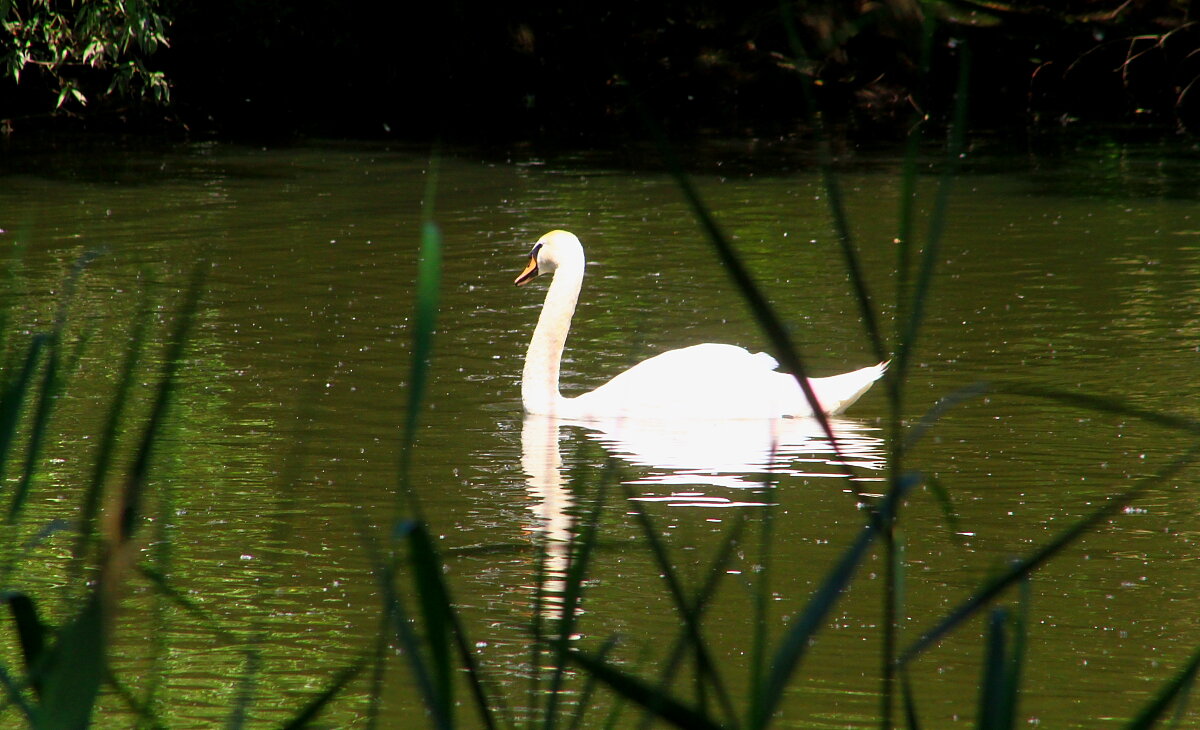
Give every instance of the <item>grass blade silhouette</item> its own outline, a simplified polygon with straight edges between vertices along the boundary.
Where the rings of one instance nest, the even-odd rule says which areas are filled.
[[[104,676],[107,635],[103,613],[102,586],[97,585],[80,611],[60,630],[55,644],[49,649],[47,659],[40,667],[43,690],[38,730],[74,730],[88,727]]]
[[[685,594],[682,584],[662,542],[654,528],[652,521],[641,502],[633,500],[633,494],[627,485],[623,485],[627,499],[632,502],[634,514],[641,527],[649,549],[667,586],[676,612],[682,620],[686,645],[695,657],[698,671],[698,691],[702,693],[705,683],[711,684],[730,723],[735,722],[736,714],[725,686],[705,643],[699,623],[698,610]],[[707,710],[702,696],[699,704],[702,711]],[[739,529],[731,534],[736,536]],[[728,553],[727,549],[719,553]]]
[[[354,663],[340,671],[333,679],[327,687],[312,698],[305,705],[293,718],[282,725],[280,730],[302,730],[310,727],[327,705],[338,697],[349,683],[365,668],[368,662],[367,657],[360,657]]]
[[[28,428],[25,463],[10,505],[8,524],[14,524],[28,499],[42,454],[42,448],[51,414],[61,392],[62,350],[69,309],[82,272],[98,253],[92,252],[79,258],[68,273],[60,294],[52,329],[48,336],[46,360],[32,418]]]
[[[0,597],[8,606],[15,628],[25,667],[25,674],[30,677],[31,686],[39,697],[42,693],[42,682],[35,670],[42,659],[46,647],[48,630],[40,618],[34,600],[23,592],[10,592]]]
[[[551,647],[554,653],[554,661],[547,701],[543,716],[543,727],[552,730],[558,722],[558,707],[567,670],[568,658],[573,656],[573,649],[570,643],[576,627],[585,583],[593,556],[599,541],[599,528],[607,497],[608,486],[615,473],[615,462],[609,460],[600,475],[595,499],[585,523],[571,541],[569,548],[570,560],[567,567],[559,619],[556,634],[551,640]]]
[[[112,398],[100,436],[91,471],[91,477],[81,506],[79,530],[73,550],[74,570],[76,577],[82,572],[82,563],[95,537],[97,519],[102,501],[104,486],[114,460],[121,425],[133,386],[136,372],[140,362],[152,313],[152,309],[143,296],[143,300],[129,337],[116,388]]]
[[[1013,730],[1015,721],[1015,689],[1010,685],[1014,674],[1009,670],[1013,659],[1007,633],[1008,614],[1003,608],[996,608],[991,614],[988,627],[984,664],[984,671],[980,684],[980,697],[979,714],[976,725],[980,730]]]
[[[445,675],[436,677],[440,684],[439,694],[447,703],[452,702],[453,677],[452,652],[456,649],[467,676],[483,726],[487,728],[495,728],[491,704],[484,686],[480,668],[466,638],[466,631],[457,613],[448,587],[445,582],[445,565],[438,555],[431,536],[423,524],[417,524],[408,533],[416,590],[421,602],[427,637],[436,671]],[[448,717],[452,717],[452,706],[445,707]]]
[[[754,698],[753,713],[749,724],[750,728],[765,728],[778,709],[793,674],[800,663],[817,632],[824,627],[826,619],[834,606],[851,583],[877,534],[878,528],[872,523],[863,527],[854,541],[844,552],[833,568],[829,571],[803,611],[794,618],[774,654],[759,696]]]
[[[633,675],[620,670],[608,662],[583,651],[575,651],[568,654],[570,660],[623,697],[635,702],[651,712],[663,722],[688,730],[719,730],[722,726],[714,722],[706,715],[661,692],[655,687]]]
[[[208,262],[202,258],[194,267],[165,352],[151,409],[142,426],[137,449],[121,494],[115,543],[121,545],[128,541],[141,518],[142,499],[155,447],[165,423],[168,410],[176,390],[178,373],[200,303],[208,270]]]
[[[18,428],[26,399],[34,387],[34,379],[43,351],[50,337],[43,333],[37,333],[31,338],[20,367],[13,379],[5,384],[0,396],[0,484],[4,484],[4,479],[8,466],[12,460],[10,456],[16,441]],[[5,516],[8,524],[12,524],[20,510],[13,499]]]
[[[1061,533],[1044,546],[1014,563],[1000,575],[991,579],[910,645],[896,660],[897,666],[904,666],[987,605],[1003,591],[1039,568],[1061,551],[1095,529],[1103,522],[1112,517],[1152,486],[1179,473],[1192,464],[1200,453],[1200,446],[1196,446],[1154,474],[1139,480],[1132,488],[1110,497],[1106,503]]]
[[[1183,699],[1195,684],[1200,670],[1200,649],[1198,649],[1181,669],[1159,692],[1127,726],[1127,730],[1149,730],[1157,725],[1164,717],[1169,707],[1174,703]]]

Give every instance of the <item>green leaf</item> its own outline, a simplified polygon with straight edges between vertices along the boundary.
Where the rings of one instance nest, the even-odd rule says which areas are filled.
[[[39,677],[33,672],[42,658],[46,643],[46,628],[40,619],[33,599],[21,592],[14,592],[0,597],[8,605],[16,627],[18,639],[21,648],[26,670],[33,680],[32,685],[39,695],[42,690],[42,684]]]
[[[1010,659],[1008,642],[1005,627],[1008,612],[999,608],[992,611],[987,638],[984,665],[984,673],[980,683],[980,705],[977,726],[981,730],[1012,730],[1015,718],[1015,695],[1010,689],[1009,684],[1010,674],[1008,670]]]
[[[0,484],[3,484],[4,471],[10,460],[10,453],[14,443],[25,400],[33,385],[33,380],[42,350],[48,340],[48,336],[44,334],[36,334],[32,338],[25,354],[23,365],[12,382],[8,383],[0,394]],[[19,510],[19,505],[10,504],[9,515]]]
[[[444,584],[441,579],[444,566],[438,557],[423,524],[417,524],[406,533],[412,554],[411,563],[413,567],[415,590],[424,623],[424,636],[432,662],[433,700],[439,704],[437,712],[453,727],[453,668],[451,658],[452,625],[450,619],[454,612],[454,608]]]
[[[765,728],[779,707],[790,679],[818,631],[824,627],[826,618],[851,581],[879,530],[873,522],[863,528],[855,540],[829,572],[802,612],[795,617],[776,651],[760,696],[755,699],[751,728]]]
[[[1126,727],[1130,730],[1148,730],[1156,725],[1164,717],[1167,710],[1173,702],[1187,694],[1195,683],[1200,669],[1200,649],[1198,649],[1180,671],[1176,674]]]
[[[624,672],[605,661],[581,651],[573,651],[568,654],[570,661],[580,666],[591,676],[603,682],[620,695],[641,705],[663,722],[689,730],[718,730],[721,726],[706,715],[659,691],[641,679]]]
[[[96,589],[92,592],[80,613],[60,631],[59,639],[50,652],[40,674],[43,687],[39,730],[83,730],[88,727],[95,702],[105,671],[106,636],[100,591]]]
[[[400,459],[400,494],[408,500],[408,506],[415,518],[421,519],[421,510],[418,498],[409,481],[412,456],[415,446],[420,414],[426,394],[440,294],[442,259],[442,237],[439,228],[433,219],[433,208],[437,182],[438,159],[435,155],[431,161],[425,194],[423,218],[420,235],[420,245],[412,333],[412,345],[407,405]]]
[[[408,408],[405,424],[406,445],[411,445],[415,440],[418,418],[425,394],[439,303],[442,253],[442,239],[439,227],[432,221],[426,221],[422,224],[420,254],[416,287],[416,298],[413,325],[413,343]]]

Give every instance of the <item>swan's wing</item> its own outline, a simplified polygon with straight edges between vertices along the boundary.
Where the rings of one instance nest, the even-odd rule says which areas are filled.
[[[659,354],[632,367],[590,393],[572,399],[583,417],[598,416],[756,418],[782,416],[781,403],[793,400],[799,389],[792,377],[776,371],[777,361],[766,353],[753,353],[732,345],[706,343]]]
[[[778,365],[775,359],[765,353],[752,354],[743,348],[732,345],[705,343],[662,353],[639,363],[616,376],[596,391],[608,389],[612,393],[656,387],[678,388],[680,383],[716,385],[727,379],[754,375],[759,376],[774,370]]]

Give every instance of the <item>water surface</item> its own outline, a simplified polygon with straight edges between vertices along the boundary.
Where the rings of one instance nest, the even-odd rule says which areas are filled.
[[[247,650],[260,652],[248,715],[255,723],[280,722],[370,647],[379,616],[369,547],[399,515],[397,467],[406,404],[413,284],[428,157],[424,151],[373,145],[317,144],[276,150],[202,143],[154,149],[67,149],[13,154],[0,189],[10,337],[50,326],[74,261],[98,251],[79,277],[67,322],[80,359],[56,408],[46,466],[21,529],[27,537],[54,517],[75,518],[88,466],[137,312],[153,307],[152,364],[195,265],[211,267],[172,415],[171,446],[155,465],[155,521],[145,527],[146,553],[169,540],[172,583],[210,614],[232,641],[174,608],[157,609],[149,585],[131,584],[119,622],[113,667],[137,693],[160,681],[160,714],[170,727],[223,723],[245,685]],[[767,348],[668,175],[597,154],[481,154],[461,149],[441,160],[434,213],[447,242],[436,351],[412,476],[449,563],[449,579],[482,663],[520,706],[529,657],[527,639],[541,549],[547,552],[550,591],[579,514],[590,508],[610,459],[627,491],[612,489],[580,629],[584,647],[620,633],[622,657],[650,669],[679,622],[631,510],[645,504],[685,578],[697,584],[731,524],[745,517],[750,529],[704,622],[735,695],[747,689],[753,627],[746,585],[758,572],[757,527],[772,514],[770,633],[776,638],[862,526],[861,500],[882,489],[886,400],[877,387],[836,424],[852,455],[849,474],[812,430],[788,435],[784,464],[765,465],[760,436],[727,428],[603,429],[522,419],[518,373],[545,285],[511,286],[533,241],[552,227],[575,231],[591,260],[563,369],[564,391],[577,393],[662,350],[710,340]],[[1122,398],[1136,407],[1200,418],[1200,175],[1194,149],[1088,145],[1052,154],[994,152],[981,144],[958,173],[903,413],[911,426],[944,395],[983,380],[1003,380]],[[923,488],[912,495],[902,521],[909,562],[902,642],[912,640],[1005,561],[1042,544],[1111,495],[1164,466],[1188,440],[1131,419],[1046,401],[994,395],[946,412],[909,461],[950,491],[955,519]],[[1030,644],[1020,719],[1049,727],[1092,727],[1132,715],[1200,643],[1196,575],[1200,482],[1194,469],[1152,486],[1149,495],[1040,571],[1030,583]],[[814,374],[831,374],[873,363],[827,209],[827,190],[807,156],[726,144],[696,154],[695,182],[785,320]],[[870,727],[877,712],[882,557],[870,559],[800,670],[779,723],[786,727]],[[837,177],[884,329],[893,331],[901,158],[890,151],[846,152]],[[916,661],[912,678],[924,721],[938,727],[973,719],[982,642],[978,621]],[[70,616],[74,593],[63,587],[71,536],[64,532],[43,543],[8,586],[38,593],[52,622]],[[384,725],[409,722],[418,705],[405,662],[397,657],[384,677]],[[371,688],[362,678],[327,713],[330,727],[364,726]],[[922,232],[940,179],[932,156],[917,186]],[[101,727],[128,727],[127,704],[109,692],[102,701]],[[153,377],[150,365],[132,401],[144,410]]]

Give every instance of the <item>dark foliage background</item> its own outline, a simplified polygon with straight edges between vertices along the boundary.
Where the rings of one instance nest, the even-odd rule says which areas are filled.
[[[96,98],[86,108],[67,97],[57,114],[91,122],[169,119],[194,131],[258,135],[323,134],[491,140],[538,139],[582,142],[642,133],[633,100],[642,101],[674,133],[767,136],[803,133],[812,125],[806,86],[827,121],[858,134],[901,134],[920,118],[945,118],[964,42],[971,47],[972,123],[989,128],[1084,121],[1156,124],[1195,131],[1200,125],[1200,33],[1187,0],[1077,0],[1059,3],[895,0],[690,2],[618,0],[604,4],[521,2],[508,4],[471,2],[344,4],[313,1],[145,0],[136,6],[165,16],[169,46],[133,54],[149,68],[163,71],[170,86],[169,101],[130,89]],[[0,90],[0,115],[12,126],[52,111],[60,88],[51,74],[26,71],[18,87],[10,73]],[[77,66],[56,69],[58,76],[94,80],[106,70]],[[75,6],[54,4],[68,17]]]

